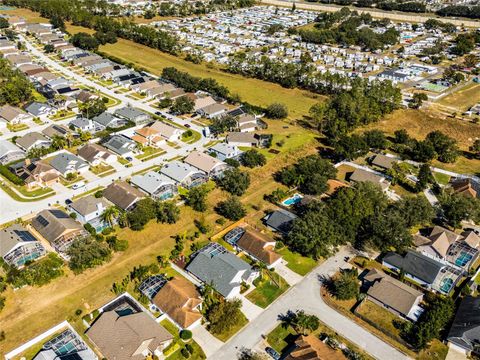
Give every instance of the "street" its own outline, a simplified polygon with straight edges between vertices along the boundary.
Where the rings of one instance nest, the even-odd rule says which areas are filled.
[[[226,343],[213,355],[209,359],[215,360],[236,359],[239,351],[243,348],[255,348],[262,340],[262,335],[266,335],[279,324],[279,316],[286,314],[289,310],[293,311],[303,309],[307,313],[316,315],[319,319],[339,334],[364,350],[377,359],[384,360],[401,360],[410,359],[408,357],[352,321],[334,310],[323,302],[320,292],[320,279],[335,273],[342,265],[346,265],[344,261],[344,257],[355,255],[349,250],[345,248],[313,270],[296,285],[291,288],[244,328]]]

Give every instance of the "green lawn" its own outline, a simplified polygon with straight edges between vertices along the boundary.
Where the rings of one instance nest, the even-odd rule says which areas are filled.
[[[184,133],[181,140],[186,143],[189,144],[199,141],[201,139],[201,135],[199,132],[192,130],[188,130],[192,132],[192,135],[190,136],[184,136],[187,132]]]
[[[185,344],[179,337],[179,329],[172,323],[166,319],[160,322],[160,325],[164,327],[167,331],[173,335],[174,337],[172,344],[166,349],[165,349],[164,353],[169,354],[169,352],[175,349],[173,353],[166,357],[166,359],[171,360],[178,360],[185,359],[181,353],[181,349],[184,348]],[[188,343],[192,346],[193,350],[193,354],[188,359],[195,360],[206,359],[206,356],[201,348],[194,340],[190,340]]]
[[[112,166],[104,164],[98,164],[100,165],[90,167],[90,171],[96,175],[100,176],[101,177],[106,176],[114,172],[115,172],[115,170]]]
[[[248,322],[248,320],[242,313],[241,320],[233,327],[228,331],[220,334],[211,333],[214,336],[223,342],[225,342],[229,339],[245,326]]]
[[[280,323],[273,331],[268,334],[267,339],[268,344],[280,354],[287,348],[289,344],[293,342],[296,336],[295,331],[290,327],[285,327]]]
[[[142,161],[145,161],[161,155],[166,153],[163,149],[159,148],[157,148],[146,146],[148,147],[143,148],[143,153],[134,157]]]
[[[270,279],[269,275],[265,274],[254,281],[256,288],[246,296],[247,298],[258,306],[265,308],[288,289],[289,285],[281,276],[274,272],[270,272],[273,279]]]
[[[80,194],[76,195],[72,197],[72,200],[75,200],[86,196],[92,194],[96,193],[96,192],[101,190],[105,188],[101,186],[99,186]]]
[[[9,124],[11,123],[7,124],[7,129],[13,132],[17,132],[28,129],[30,127],[26,124],[21,123],[17,124]]]
[[[384,308],[368,300],[364,300],[361,305],[357,308],[357,312],[374,323],[388,334],[400,337],[400,333],[398,327],[394,326],[394,322],[398,321],[402,321],[395,315]]]
[[[282,249],[277,251],[282,256],[284,260],[288,262],[287,267],[293,271],[303,276],[310,272],[317,264],[317,262],[311,258],[301,256],[300,254],[292,252],[286,246]]]
[[[433,172],[433,175],[435,179],[439,184],[446,185],[448,184],[450,180],[450,176],[448,175],[436,172]]]

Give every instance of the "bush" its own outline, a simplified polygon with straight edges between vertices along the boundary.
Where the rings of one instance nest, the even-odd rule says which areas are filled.
[[[231,196],[226,200],[218,203],[216,209],[217,213],[221,215],[230,220],[236,221],[239,220],[246,215],[246,211],[241,203],[238,198],[234,196]]]
[[[192,337],[192,332],[189,330],[182,330],[179,335],[182,340],[190,340]]]
[[[82,310],[81,309],[77,309],[75,312],[76,317],[77,316],[80,316],[82,314]]]
[[[24,185],[24,181],[16,175],[9,171],[9,170],[6,166],[2,165],[0,165],[0,174],[8,180],[14,184],[19,186]]]
[[[187,359],[190,357],[190,353],[189,352],[186,348],[182,348],[181,351],[182,356]]]
[[[267,117],[271,118],[272,119],[282,119],[287,117],[288,115],[288,110],[286,106],[286,105],[279,103],[273,103],[267,107],[266,112]]]

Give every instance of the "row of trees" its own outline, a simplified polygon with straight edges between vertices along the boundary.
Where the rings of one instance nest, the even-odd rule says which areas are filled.
[[[307,0],[310,2],[318,2],[331,4],[344,5],[342,6],[349,5],[359,7],[374,7],[385,10],[390,11],[394,10],[395,11],[422,13],[426,12],[426,6],[423,2],[408,0]]]
[[[108,43],[112,44],[117,42],[117,37],[115,33],[111,31],[105,33],[101,31],[98,31],[91,35],[84,32],[80,32],[73,35],[70,40],[74,46],[78,47],[85,50],[96,51],[100,45],[104,45]]]
[[[30,81],[17,69],[13,69],[9,61],[4,58],[0,58],[0,105],[8,104],[13,105],[19,105],[27,102],[33,100],[33,87]]]
[[[232,10],[240,8],[250,7],[254,5],[256,1],[250,0],[210,0],[203,2],[186,2],[178,3],[161,2],[157,12],[161,16],[185,16],[206,14],[211,12]]]
[[[437,13],[438,15],[442,16],[463,17],[475,19],[480,19],[480,5],[449,5],[451,6],[446,6],[438,10]]]
[[[119,15],[119,9],[105,1],[93,0],[82,1],[68,0],[56,0],[52,1],[34,0],[8,0],[4,4],[26,8],[39,12],[41,15],[50,19],[55,19],[55,23],[60,24],[65,21],[70,21],[75,25],[82,26],[96,30],[99,33],[96,38],[100,39],[104,38],[100,34],[111,34],[106,37],[110,39],[112,34],[122,38],[129,40],[169,53],[175,54],[178,50],[178,42],[176,37],[166,32],[151,27],[139,25],[130,20],[123,18],[117,20],[114,16]]]

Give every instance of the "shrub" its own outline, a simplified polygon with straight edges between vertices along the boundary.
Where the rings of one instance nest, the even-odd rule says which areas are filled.
[[[80,316],[82,314],[82,310],[81,309],[77,309],[75,312],[76,317],[77,316]]]
[[[182,340],[190,340],[192,337],[192,332],[189,330],[182,330],[179,335]]]
[[[181,351],[182,356],[187,359],[190,357],[190,353],[189,352],[186,348],[182,348]]]
[[[8,180],[14,184],[19,186],[24,185],[24,181],[16,175],[9,171],[7,167],[3,165],[0,165],[0,174]]]

